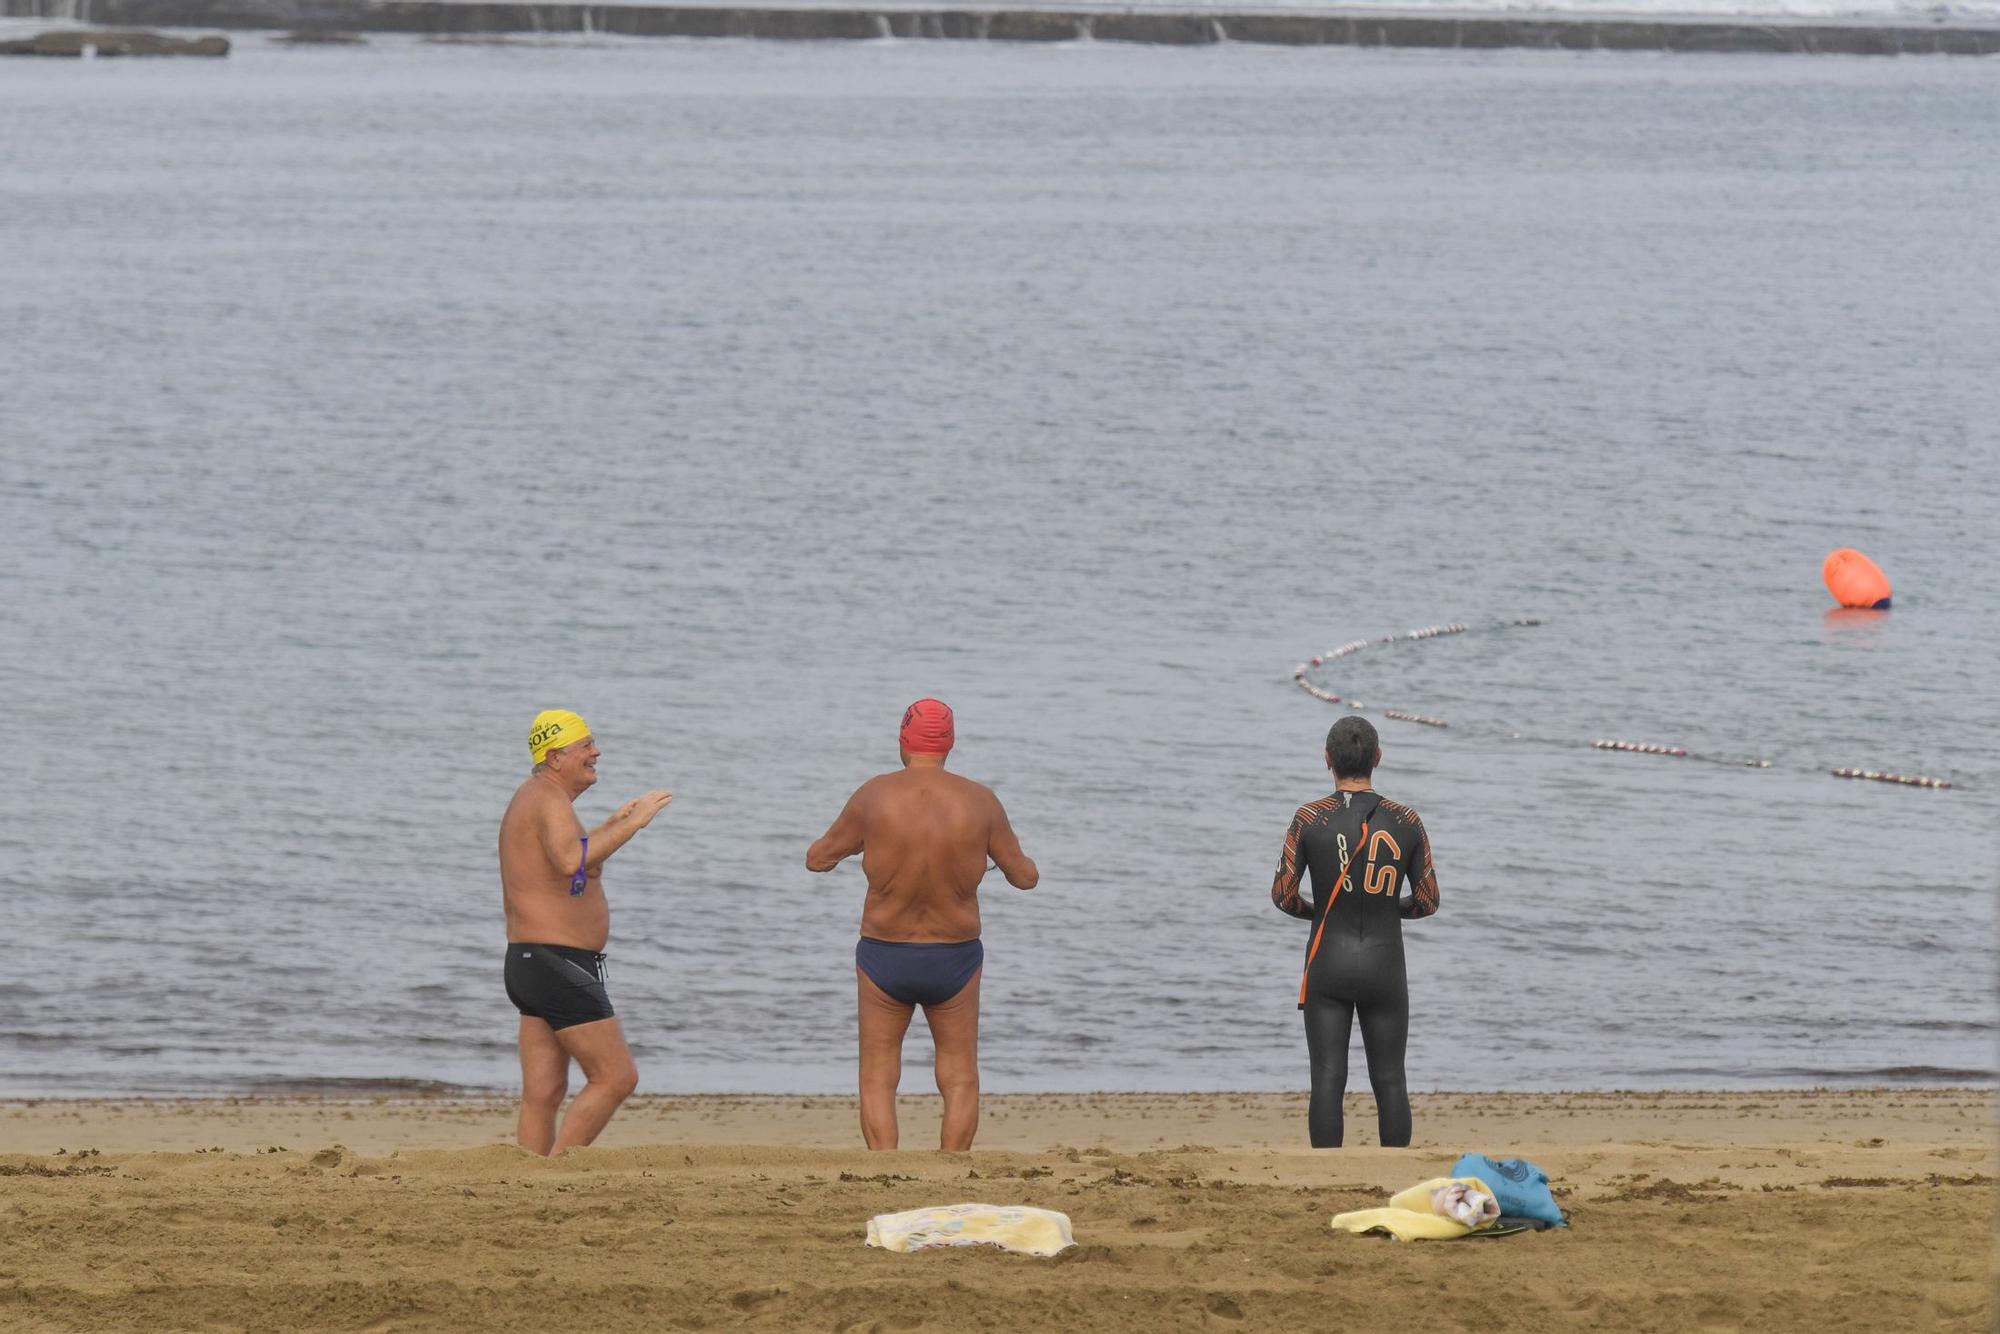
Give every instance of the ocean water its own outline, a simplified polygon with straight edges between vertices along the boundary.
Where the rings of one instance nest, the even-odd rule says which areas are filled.
[[[957,707],[957,768],[994,786],[1043,874],[1034,893],[986,886],[983,1064],[991,1090],[1303,1088],[1306,1061],[1293,996],[1306,931],[1266,897],[1291,812],[1328,788],[1318,749],[1335,710],[1293,688],[1293,664],[1351,638],[1532,615],[1545,624],[1373,647],[1316,673],[1384,729],[1380,789],[1423,813],[1435,847],[1443,911],[1409,929],[1414,1087],[1531,1089],[1980,1081],[1993,1069],[2000,792],[2000,466],[1999,106],[1986,62],[1417,52],[631,42],[291,50],[248,38],[226,62],[21,62],[0,84],[0,665],[16,759],[0,818],[0,1094],[455,1085],[505,1089],[515,1076],[493,840],[538,708],[578,708],[605,749],[586,822],[655,784],[678,798],[609,868],[612,991],[650,1091],[849,1089],[859,868],[808,875],[802,854],[858,782],[892,764],[899,711],[921,693]],[[1820,559],[1852,543],[1897,583],[1887,616],[1829,617]],[[1588,749],[1597,736],[1772,760],[1768,770]],[[1946,777],[1950,792],[1834,780],[1841,764]],[[1449,732],[1388,721],[1384,706],[1450,718]],[[918,1024],[904,1086],[927,1084]]]

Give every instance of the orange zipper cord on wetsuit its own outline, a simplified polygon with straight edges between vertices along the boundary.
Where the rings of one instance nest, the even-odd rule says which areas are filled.
[[[1369,823],[1364,820],[1361,826],[1359,844],[1354,854],[1344,861],[1331,893],[1328,897],[1312,939],[1301,982],[1298,1001],[1300,1007],[1304,1007],[1310,969],[1319,947],[1327,920],[1353,864],[1369,853]]]

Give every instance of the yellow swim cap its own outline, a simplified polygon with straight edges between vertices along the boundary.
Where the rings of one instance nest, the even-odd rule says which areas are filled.
[[[590,734],[590,728],[578,714],[567,710],[545,710],[535,717],[528,737],[532,763],[541,764],[550,750],[563,748],[582,740]]]

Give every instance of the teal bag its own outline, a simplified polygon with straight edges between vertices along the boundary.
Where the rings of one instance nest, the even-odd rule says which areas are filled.
[[[1533,1218],[1554,1227],[1566,1227],[1567,1223],[1549,1188],[1547,1174],[1531,1162],[1520,1159],[1495,1160],[1485,1155],[1468,1153],[1460,1157],[1450,1170],[1451,1177],[1474,1177],[1492,1189],[1503,1217]]]

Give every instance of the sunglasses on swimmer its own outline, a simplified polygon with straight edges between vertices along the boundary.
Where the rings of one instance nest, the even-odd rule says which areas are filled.
[[[569,882],[569,893],[572,897],[582,895],[587,885],[587,861],[588,835],[580,835],[581,847],[579,863]]]

